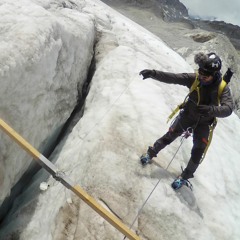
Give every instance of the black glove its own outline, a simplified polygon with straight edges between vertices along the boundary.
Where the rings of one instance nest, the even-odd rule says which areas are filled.
[[[213,106],[205,105],[200,105],[196,108],[198,109],[198,113],[202,116],[207,117],[213,117]]]
[[[154,70],[145,69],[143,70],[138,74],[143,76],[143,80],[147,78],[150,78],[155,76],[156,75],[156,71]]]

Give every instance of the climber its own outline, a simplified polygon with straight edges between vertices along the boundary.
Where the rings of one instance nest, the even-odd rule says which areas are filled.
[[[177,74],[154,70],[145,69],[140,72],[144,79],[151,78],[164,83],[173,84],[177,84],[187,86],[190,90],[189,94],[180,108],[180,112],[173,122],[166,134],[157,140],[153,145],[148,148],[147,153],[143,154],[140,159],[143,166],[152,162],[152,158],[157,156],[158,152],[174,141],[178,137],[182,135],[187,129],[191,129],[193,137],[193,146],[191,152],[191,156],[186,167],[178,177],[172,182],[172,187],[176,190],[189,183],[188,179],[194,177],[194,173],[198,167],[208,143],[210,128],[215,122],[216,118],[222,118],[230,116],[233,110],[233,102],[229,87],[225,84],[220,96],[218,96],[219,87],[223,79],[220,71],[222,66],[221,59],[214,53],[210,53],[206,54],[202,53],[195,54],[194,60],[198,67],[198,73],[181,73]]]

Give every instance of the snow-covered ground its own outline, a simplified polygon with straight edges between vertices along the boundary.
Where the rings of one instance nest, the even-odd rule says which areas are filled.
[[[51,135],[55,134],[70,115],[76,105],[78,96],[78,92],[86,79],[89,65],[93,54],[94,24],[91,16],[67,9],[61,8],[57,11],[51,8],[51,4],[44,1],[44,5],[49,11],[31,1],[12,1],[4,0],[0,2],[0,50],[0,74],[1,78],[0,99],[1,104],[0,109],[0,116],[11,125],[36,147],[43,149],[47,138]],[[1,134],[1,139],[4,139],[0,146],[1,157],[0,180],[0,204],[9,192],[12,185],[16,183],[22,174],[28,167],[32,159],[20,150]]]
[[[98,41],[95,47],[96,67],[92,80],[89,94],[86,101],[84,114],[67,138],[62,142],[52,157],[59,169],[63,171],[77,184],[81,186],[101,203],[118,216],[129,227],[157,182],[162,179],[133,226],[133,230],[138,232],[141,238],[154,240],[165,239],[196,239],[201,240],[222,239],[240,239],[240,208],[239,204],[240,198],[239,189],[240,177],[238,173],[240,168],[239,158],[240,154],[239,144],[240,138],[238,131],[240,124],[239,118],[234,114],[227,118],[219,120],[212,143],[206,158],[199,168],[192,182],[194,186],[193,192],[184,187],[180,191],[174,192],[170,185],[174,177],[180,173],[181,165],[185,166],[189,159],[192,143],[191,138],[186,139],[167,172],[166,168],[180,144],[180,138],[160,153],[155,164],[142,168],[139,162],[139,156],[158,138],[166,132],[169,126],[166,121],[173,108],[182,101],[189,90],[181,86],[165,84],[149,79],[143,81],[139,75],[140,70],[147,68],[175,72],[190,72],[195,71],[179,55],[163,43],[160,39],[116,12],[97,0],[64,2],[74,9],[66,8],[54,1],[35,1],[36,5],[27,1],[11,1],[13,6],[23,5],[22,10],[29,7],[29,12],[40,9],[45,14],[54,15],[63,22],[74,16],[79,28],[71,29],[69,24],[68,32],[58,27],[58,33],[65,39],[69,39],[74,30],[76,35],[71,44],[65,46],[65,62],[61,68],[55,68],[57,79],[61,84],[53,82],[53,86],[68,87],[69,81],[63,82],[62,67],[70,67],[69,60],[76,68],[82,66],[80,62],[75,64],[71,57],[72,46],[80,46],[89,50],[87,43],[94,41],[95,35]],[[0,239],[9,239],[13,235],[25,240],[78,239],[123,239],[122,235],[70,192],[52,178],[46,179],[46,174],[43,169],[34,179],[33,183],[25,193],[18,200],[16,204],[20,206],[0,231]],[[46,110],[31,106],[31,97],[29,97],[29,106],[25,104],[18,105],[19,109],[26,108],[29,113],[18,114],[15,118],[14,111],[8,110],[8,116],[0,109],[1,117],[15,127],[19,121],[23,122],[27,115],[33,115],[37,111],[39,116]],[[38,64],[33,68],[37,79],[41,79],[48,66],[56,64],[56,60],[49,55],[47,65]],[[43,127],[35,118],[34,127],[30,124],[24,131],[29,137],[31,144],[36,145],[30,136],[38,134]],[[41,20],[41,24],[28,25],[36,31],[43,30],[43,36],[55,36],[55,31],[49,34],[46,22]],[[94,22],[95,34],[89,34],[87,42],[81,42],[81,39],[86,39],[86,33],[81,31],[89,19]],[[16,54],[14,56],[16,68],[23,74],[27,74],[27,64]],[[37,57],[42,53],[32,43],[31,48],[23,41],[20,48],[32,50]],[[39,185],[44,179],[50,186],[46,191],[40,192]],[[20,97],[27,98],[29,94],[19,94],[18,102],[24,103]],[[17,19],[22,12],[16,12],[11,19]],[[54,107],[53,103],[45,101],[45,106]],[[18,29],[11,29],[12,36],[16,35]],[[20,85],[27,84],[29,78],[25,78]],[[43,90],[43,97],[47,97],[50,93]],[[66,18],[61,18],[61,12],[67,13]],[[47,75],[45,86],[52,78]],[[69,92],[66,97],[76,99]],[[6,108],[12,101],[9,96]],[[6,11],[5,5],[1,5],[1,10]],[[42,81],[36,82],[34,86],[39,86]],[[14,47],[8,45],[14,54]],[[14,163],[8,162],[10,169]],[[46,112],[45,119],[49,118]]]

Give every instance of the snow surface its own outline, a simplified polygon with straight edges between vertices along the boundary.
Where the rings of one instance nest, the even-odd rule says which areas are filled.
[[[1,35],[0,54],[0,75],[1,79],[0,98],[0,117],[12,126],[38,149],[43,149],[47,138],[57,132],[62,125],[67,119],[76,105],[79,90],[86,78],[88,69],[90,64],[93,52],[94,28],[94,24],[91,16],[84,15],[76,11],[70,11],[67,9],[60,9],[57,12],[53,9],[48,11],[41,6],[35,4],[31,1],[18,1],[4,0],[0,2],[0,31]],[[12,186],[18,181],[22,174],[28,167],[32,159],[15,145],[10,143],[9,138],[0,133],[2,141],[0,147],[1,156],[0,181],[1,192],[0,195],[0,205],[9,192]]]
[[[179,55],[163,43],[160,39],[98,1],[94,0],[74,1],[79,12],[79,19],[94,19],[98,36],[96,48],[96,70],[93,77],[89,94],[86,100],[84,115],[76,125],[71,133],[59,147],[52,158],[58,167],[104,205],[120,217],[124,223],[130,226],[138,211],[160,178],[160,183],[132,228],[140,234],[141,239],[157,240],[162,239],[177,239],[220,240],[231,239],[236,240],[240,238],[240,196],[239,192],[240,176],[239,148],[240,136],[238,132],[240,125],[239,118],[234,114],[227,118],[219,120],[212,143],[206,158],[199,168],[192,182],[195,188],[191,193],[186,187],[175,193],[170,186],[173,178],[180,173],[180,166],[188,164],[192,143],[191,138],[186,139],[167,172],[165,169],[179,146],[180,138],[160,153],[156,161],[161,167],[154,164],[142,168],[139,163],[139,156],[158,138],[166,132],[169,126],[165,121],[173,108],[184,99],[188,89],[181,86],[165,84],[149,79],[143,81],[139,75],[140,70],[147,68],[175,72],[190,72],[194,71]],[[18,233],[21,239],[27,240],[76,239],[122,239],[122,235],[89,208],[50,177],[47,181],[50,187],[46,191],[39,193],[36,187],[39,183],[37,179],[29,189],[28,195],[20,197],[19,204],[23,206],[13,215],[13,219],[0,232],[0,239]],[[34,30],[48,31],[47,25],[43,20],[40,25],[29,25]],[[37,64],[36,76],[40,78],[46,69],[45,65]],[[13,51],[16,69],[21,68],[21,58]],[[77,37],[71,41],[76,46],[84,35],[77,31]],[[71,31],[58,30],[64,39],[68,39]],[[55,1],[35,1],[49,7]],[[48,66],[55,63],[54,58],[48,57]],[[30,12],[39,7],[33,4],[28,6]],[[11,1],[14,6],[22,5],[17,1]],[[73,10],[78,20],[76,10],[66,9],[70,14]],[[15,35],[17,30],[12,28],[11,35]],[[36,47],[31,44],[31,49],[36,53]],[[38,177],[44,179],[42,170]],[[20,13],[16,13],[13,19],[17,19]],[[64,10],[56,7],[55,12]],[[66,51],[65,59],[70,57]],[[22,46],[29,47],[22,42]],[[66,49],[71,49],[70,44]],[[4,111],[0,115],[4,117]],[[6,9],[3,5],[1,9]]]

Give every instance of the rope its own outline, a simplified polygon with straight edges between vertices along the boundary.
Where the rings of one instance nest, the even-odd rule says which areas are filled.
[[[167,171],[170,166],[172,163],[177,154],[181,147],[184,141],[184,139],[188,138],[191,134],[190,129],[189,127],[187,130],[183,132],[182,137],[180,141],[180,144],[172,158],[169,163],[165,169]],[[150,193],[147,198],[142,205],[133,221],[130,227],[131,230],[134,224],[138,218],[147,202],[157,187],[160,182],[161,182],[162,178],[160,178]],[[123,240],[127,239],[126,238],[126,236],[124,236]]]
[[[92,128],[90,129],[88,133],[87,132],[83,138],[80,139],[83,140],[95,129],[95,127],[100,123],[101,123],[108,114],[112,109],[116,103],[129,88],[133,81],[134,81],[134,77],[133,77],[130,82],[127,86],[114,101],[103,115],[100,119],[100,120],[96,122]]]
[[[102,116],[93,126],[83,137],[80,137],[80,138],[83,142],[89,135],[105,118],[112,109],[114,106],[125,93],[130,87],[130,86],[133,82],[135,79],[135,77],[132,77],[130,81],[124,89],[116,98],[112,104],[110,106],[104,113]],[[81,163],[79,163],[75,165],[70,167],[64,171],[67,172],[71,172]]]

